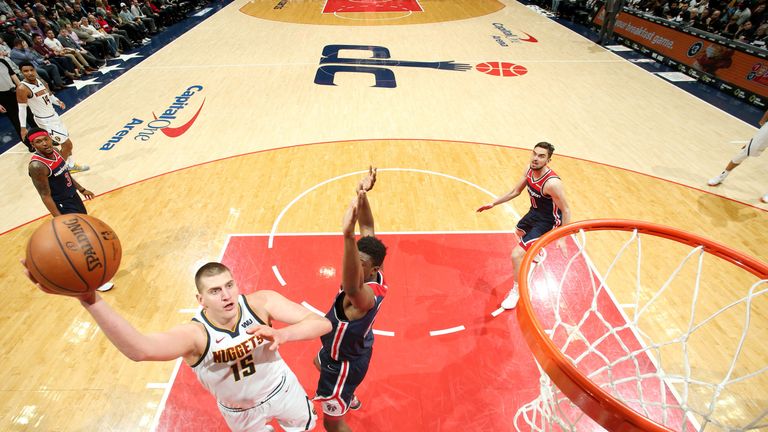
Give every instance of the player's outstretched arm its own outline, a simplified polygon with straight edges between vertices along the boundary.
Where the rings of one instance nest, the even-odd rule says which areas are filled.
[[[93,299],[81,299],[81,303],[91,315],[107,337],[120,352],[133,361],[168,361],[183,357],[189,363],[193,363],[202,355],[207,339],[204,330],[200,324],[190,323],[179,325],[167,331],[158,333],[144,334],[135,329],[131,324],[109,306],[99,295],[95,294]]]
[[[377,168],[370,166],[368,175],[360,181],[358,188],[359,200],[357,212],[358,214],[358,223],[361,236],[375,236],[374,224],[374,220],[369,202],[366,194],[372,189],[376,181]]]
[[[356,242],[354,229],[357,220],[358,210],[366,193],[360,190],[356,199],[352,201],[345,214],[343,222],[344,246],[344,250],[342,266],[342,288],[354,307],[360,311],[369,311],[375,304],[375,297],[371,288],[364,284],[363,271],[359,253]]]
[[[258,292],[247,296],[248,301],[254,303],[262,301],[270,318],[291,325],[278,329],[264,325],[253,326],[247,329],[247,333],[261,337],[272,342],[269,349],[274,351],[283,343],[298,340],[308,340],[317,338],[331,331],[332,327],[329,320],[288,299],[275,291],[267,290],[259,290]]]
[[[196,361],[202,353],[207,343],[207,337],[201,325],[192,323],[184,324],[162,333],[144,334],[135,329],[131,324],[115,311],[95,292],[90,292],[77,297],[82,305],[91,315],[112,344],[127,357],[134,361],[162,361],[173,360],[183,356],[188,362]],[[25,274],[39,289],[43,290],[27,269],[24,260],[21,260]]]
[[[490,209],[498,205],[509,201],[515,198],[520,195],[525,188],[526,184],[526,176],[524,175],[520,181],[515,185],[515,187],[506,194],[498,198],[492,202],[488,204],[482,206],[475,211],[482,212]]]

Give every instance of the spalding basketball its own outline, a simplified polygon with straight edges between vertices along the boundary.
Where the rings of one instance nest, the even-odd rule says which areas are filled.
[[[49,293],[74,296],[92,291],[109,281],[118,270],[122,254],[121,244],[115,232],[106,224],[97,218],[83,214],[70,214],[58,216],[37,228],[28,241],[26,256],[26,266],[34,279]]]

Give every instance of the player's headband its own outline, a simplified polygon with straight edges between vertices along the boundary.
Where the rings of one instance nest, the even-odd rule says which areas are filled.
[[[42,136],[49,136],[48,132],[44,130],[40,131],[37,131],[33,133],[28,136],[28,139],[30,143],[36,138]]]

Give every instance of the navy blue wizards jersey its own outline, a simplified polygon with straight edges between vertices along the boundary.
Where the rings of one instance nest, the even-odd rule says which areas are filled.
[[[526,174],[527,189],[531,199],[531,206],[530,210],[536,212],[540,215],[552,220],[554,226],[560,226],[562,222],[562,212],[555,204],[550,196],[544,195],[543,190],[546,182],[554,178],[559,178],[553,170],[546,168],[546,172],[539,178],[534,178],[534,173],[532,169],[529,169]]]
[[[375,281],[365,283],[372,288],[375,298],[375,305],[362,317],[353,321],[348,320],[344,312],[343,303],[345,296],[343,289],[339,291],[331,308],[326,317],[332,324],[332,331],[321,337],[322,344],[333,360],[342,361],[349,361],[354,360],[364,355],[370,354],[374,340],[372,329],[373,323],[380,308],[388,289],[384,281],[383,273],[378,272]]]
[[[36,161],[42,163],[49,169],[48,180],[52,198],[55,202],[75,196],[77,192],[68,169],[67,163],[57,151],[53,150],[54,159],[49,159],[38,153],[33,154],[29,163]]]

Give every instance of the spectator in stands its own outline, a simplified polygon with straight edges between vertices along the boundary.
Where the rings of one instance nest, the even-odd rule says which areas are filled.
[[[110,12],[107,12],[107,16],[103,19],[114,29],[119,29],[126,32],[130,40],[135,44],[141,45],[141,44],[150,42],[150,38],[147,38],[146,29],[142,30],[142,28],[134,22],[126,21],[121,17]]]
[[[745,2],[743,0],[737,4],[737,8],[734,12],[731,17],[736,19],[736,25],[740,26],[750,19],[751,11]]]
[[[744,43],[749,43],[752,39],[756,30],[753,26],[751,21],[745,21],[734,34],[734,40]]]
[[[118,15],[125,23],[130,23],[134,25],[142,36],[143,40],[147,38],[148,30],[141,19],[132,14],[125,3],[120,4],[121,9]]]
[[[9,5],[5,0],[0,0],[0,13],[6,17],[6,18],[14,16],[14,13],[12,9]]]
[[[10,54],[11,59],[18,65],[24,62],[29,62],[33,64],[40,78],[51,84],[52,90],[57,91],[65,88],[65,84],[57,67],[42,57],[36,52],[29,49],[25,41],[18,37],[14,42],[13,48]]]
[[[724,25],[721,15],[721,11],[717,9],[714,9],[706,21],[704,30],[708,32],[717,34],[723,29]]]
[[[57,23],[59,27],[59,31],[60,33],[61,29],[65,29],[67,25],[71,25],[71,20],[67,17],[65,15],[61,14],[56,10],[55,9],[52,13],[51,19]]]
[[[26,19],[21,25],[21,27],[18,27],[16,32],[18,37],[22,38],[27,44],[29,46],[33,45],[32,31],[31,27],[28,21]]]
[[[764,4],[759,4],[755,5],[754,9],[751,14],[750,19],[752,23],[754,28],[758,28],[760,25],[766,21],[766,4],[762,3]]]
[[[28,22],[30,28],[30,32],[33,37],[33,43],[34,41],[34,36],[39,36],[44,39],[44,32],[38,25],[38,21],[34,18],[29,18],[27,22]]]
[[[47,30],[53,30],[54,34],[58,34],[60,30],[60,26],[56,22],[48,20],[43,14],[38,17],[39,27],[47,34]]]
[[[105,19],[93,14],[88,14],[88,20],[91,26],[92,26],[101,32],[102,31],[111,36],[117,41],[118,49],[123,52],[134,48],[134,44],[130,39],[127,32],[118,28],[113,28]]]
[[[57,38],[65,48],[69,48],[75,50],[81,54],[92,68],[96,68],[105,65],[105,58],[101,56],[98,57],[93,53],[84,48],[81,44],[72,37],[68,29],[64,28],[60,32]]]
[[[720,35],[731,40],[740,27],[738,23],[738,16],[732,15],[729,20],[720,33]]]
[[[76,50],[71,48],[64,47],[61,43],[55,36],[53,30],[48,30],[46,34],[46,38],[44,41],[45,46],[47,47],[57,55],[69,57],[71,60],[80,71],[81,75],[88,75],[96,70],[95,68],[91,67],[89,63],[83,55],[83,54]]]
[[[158,28],[155,22],[155,20],[145,15],[141,9],[140,5],[138,0],[131,0],[131,4],[129,9],[130,13],[136,17],[141,21],[151,34],[155,34],[158,32]]]
[[[114,36],[111,35],[102,29],[94,27],[89,21],[87,17],[82,17],[79,22],[79,27],[74,27],[88,33],[96,40],[105,40],[109,46],[109,52],[114,56],[123,52],[118,48],[118,43]]]
[[[62,73],[68,78],[73,80],[80,77],[80,73],[78,72],[74,63],[70,58],[62,56],[58,56],[43,43],[43,37],[34,34],[34,42],[32,49],[37,52],[41,56],[58,67],[61,74]]]
[[[70,36],[77,41],[87,49],[92,52],[90,48],[96,48],[100,51],[103,52],[105,57],[108,56],[115,57],[118,51],[112,47],[104,38],[96,38],[89,32],[86,29],[82,28],[79,20],[73,20],[71,25],[66,29],[70,31]]]

